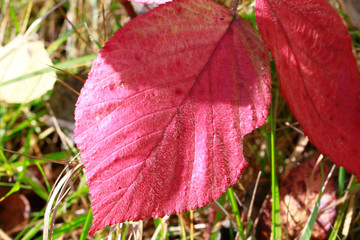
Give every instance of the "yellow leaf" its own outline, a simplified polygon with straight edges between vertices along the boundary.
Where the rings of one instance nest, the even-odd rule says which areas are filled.
[[[39,97],[46,93],[47,91],[52,89],[56,80],[56,76],[55,72],[49,72],[24,79],[20,81],[13,82],[6,84],[10,80],[35,71],[43,69],[52,64],[51,60],[44,47],[44,42],[32,40],[31,38],[20,35],[17,37],[4,47],[0,48],[0,99],[9,103],[26,103]]]

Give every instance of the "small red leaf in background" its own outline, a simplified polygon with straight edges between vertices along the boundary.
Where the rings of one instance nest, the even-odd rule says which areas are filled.
[[[201,207],[216,199],[235,183],[246,166],[242,151],[243,136],[265,123],[270,101],[270,78],[268,62],[268,51],[258,35],[250,25],[243,20],[234,19],[229,11],[211,1],[205,0],[179,0],[159,7],[137,18],[118,31],[105,45],[94,64],[79,98],[75,112],[76,125],[75,140],[82,154],[91,195],[94,220],[90,235],[101,228],[115,223],[152,217],[158,217]]]
[[[325,164],[323,166],[325,180],[322,176],[320,165],[315,165],[320,154],[315,154],[314,156],[292,169],[289,173],[281,182],[279,189],[280,200],[281,224],[282,231],[287,233],[282,235],[282,239],[301,239],[301,234],[307,223],[309,217],[316,203],[320,191],[324,182],[330,171],[330,167]],[[311,240],[325,239],[333,228],[333,224],[337,215],[335,206],[336,200],[336,192],[337,188],[335,178],[330,178],[325,189],[322,193],[319,208],[319,213],[317,216],[311,236]],[[270,239],[272,222],[272,201],[271,194],[269,194],[264,204],[263,211],[259,222],[257,234],[257,239],[261,240]]]
[[[1,229],[5,231],[9,235],[13,234],[22,230],[28,225],[30,212],[31,211],[30,206],[29,200],[22,194],[15,193],[10,195],[0,202],[0,221]]]
[[[351,38],[339,15],[325,0],[256,0],[255,14],[260,34],[268,45],[274,58],[281,85],[282,94],[286,99],[292,112],[298,120],[309,139],[323,154],[329,156],[331,160],[339,166],[343,166],[349,171],[355,173],[360,180],[360,149],[359,145],[360,133],[360,121],[359,82],[355,58],[352,53]]]

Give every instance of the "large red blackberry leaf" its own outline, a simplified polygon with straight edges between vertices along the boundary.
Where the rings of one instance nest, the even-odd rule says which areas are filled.
[[[235,183],[246,166],[242,151],[242,137],[265,122],[270,101],[270,81],[267,49],[252,27],[243,20],[234,20],[230,12],[211,1],[203,0],[178,0],[159,7],[137,18],[121,29],[107,42],[94,63],[91,72],[79,98],[75,114],[76,121],[75,140],[81,152],[91,193],[94,222],[90,232],[115,223],[152,217],[158,217],[201,207],[216,199]]]

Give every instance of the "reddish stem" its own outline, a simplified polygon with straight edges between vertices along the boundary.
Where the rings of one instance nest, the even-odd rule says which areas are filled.
[[[235,19],[236,15],[237,7],[240,1],[238,0],[234,0],[232,10],[233,16]]]
[[[122,5],[125,9],[128,15],[131,19],[135,18],[137,15],[132,5],[129,1],[130,0],[119,0],[120,4],[122,4]]]

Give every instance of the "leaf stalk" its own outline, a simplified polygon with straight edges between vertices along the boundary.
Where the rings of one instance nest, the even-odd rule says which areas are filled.
[[[233,17],[236,18],[236,14],[238,3],[239,5],[240,0],[234,0],[232,8]]]

